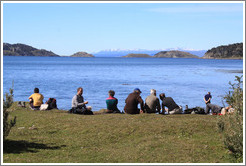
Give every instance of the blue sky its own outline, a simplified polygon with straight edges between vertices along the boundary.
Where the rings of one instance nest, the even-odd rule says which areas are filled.
[[[163,49],[176,47],[200,50],[209,49],[222,45],[243,42],[243,3],[3,3],[3,42],[12,43],[23,43],[41,49],[50,50],[59,55],[70,55],[78,51],[95,52],[107,49]]]

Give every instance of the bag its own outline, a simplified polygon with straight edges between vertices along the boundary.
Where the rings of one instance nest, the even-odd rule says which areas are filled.
[[[193,108],[192,109],[188,109],[184,110],[184,114],[190,114],[194,111]]]
[[[57,109],[56,99],[54,98],[49,98],[49,100],[45,103],[48,104],[48,110],[55,109]]]
[[[48,108],[48,104],[43,104],[40,106],[40,110],[47,110]]]
[[[193,107],[195,114],[205,114],[205,112],[204,108],[199,107],[195,107],[194,109]]]
[[[205,110],[203,108],[199,107],[196,107],[192,108],[189,109],[188,107],[185,111],[184,109],[184,114],[192,114],[190,113],[195,114],[205,114]]]

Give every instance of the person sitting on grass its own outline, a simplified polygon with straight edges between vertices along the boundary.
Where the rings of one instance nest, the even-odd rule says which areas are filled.
[[[35,110],[39,110],[40,107],[43,103],[43,99],[44,99],[43,95],[39,93],[39,89],[37,88],[34,89],[34,94],[33,94],[29,97],[29,101],[31,102],[29,102],[31,109]]]
[[[233,109],[231,105],[230,105],[227,107],[222,108],[221,113],[221,115],[230,114],[231,114],[235,111],[234,107]]]
[[[158,98],[156,96],[156,91],[155,89],[151,89],[150,94],[145,100],[145,112],[150,113],[158,113],[156,112],[160,113],[160,102]]]
[[[82,95],[83,93],[83,89],[84,88],[80,87],[77,89],[77,93],[72,99],[72,109],[69,110],[70,113],[82,114],[87,115],[91,115],[94,113],[90,110],[92,110],[92,107],[90,106],[86,107],[86,104],[88,104],[88,101],[84,101],[84,99]]]
[[[118,99],[114,97],[115,93],[115,91],[111,90],[108,92],[109,97],[106,99],[106,103],[107,107],[106,113],[121,113],[119,109],[117,108],[118,100]]]
[[[140,95],[141,93],[140,89],[135,87],[134,92],[130,93],[125,101],[126,104],[124,108],[125,113],[130,114],[137,114],[144,113],[143,108],[144,110],[144,103]],[[141,110],[137,108],[139,103],[140,105]]]
[[[166,110],[168,113],[169,114],[181,114],[182,112],[182,108],[179,107],[171,97],[166,97],[164,93],[161,93],[159,96],[162,101],[162,114],[165,114]],[[167,111],[165,108],[165,107],[167,107]]]

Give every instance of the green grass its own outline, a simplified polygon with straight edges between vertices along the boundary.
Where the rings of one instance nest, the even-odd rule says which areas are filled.
[[[4,144],[3,162],[6,163],[222,163],[235,162],[224,146],[221,135],[217,130],[216,125],[217,117],[205,115],[164,115],[146,114],[136,115],[116,114],[90,115],[83,115],[69,114],[65,111],[56,110],[48,111],[33,111],[28,108],[19,108],[15,102],[12,108],[11,116],[17,116],[17,124],[12,129]],[[36,129],[29,129],[33,124]]]

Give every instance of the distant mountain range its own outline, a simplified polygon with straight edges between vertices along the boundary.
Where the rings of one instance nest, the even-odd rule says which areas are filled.
[[[129,54],[147,54],[151,56],[153,56],[159,52],[162,51],[173,51],[171,50],[180,51],[188,52],[189,53],[197,56],[200,57],[204,56],[207,50],[192,50],[177,48],[170,48],[168,49],[153,50],[137,49],[131,50],[126,49],[126,50],[117,49],[113,49],[105,50],[93,53],[94,56],[97,57],[120,57],[125,56]]]
[[[177,48],[172,48],[164,50],[147,50],[143,49],[127,50],[123,50],[119,49],[115,50],[109,49],[111,50],[105,50],[90,54],[86,52],[81,51],[69,56],[72,57],[143,57],[166,58],[193,58],[216,59],[243,59],[243,43],[234,43],[236,44],[225,45],[216,47],[209,50],[192,50]],[[44,49],[39,49],[23,44],[18,43],[16,44],[3,43],[3,55],[6,56],[44,56],[57,57],[61,56],[56,54],[51,51],[48,51]]]

